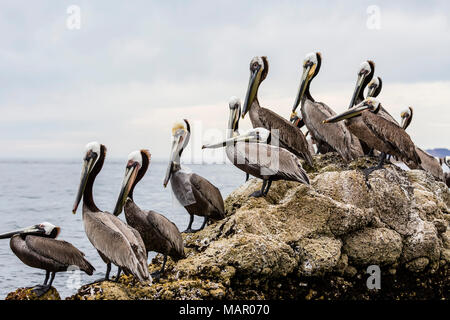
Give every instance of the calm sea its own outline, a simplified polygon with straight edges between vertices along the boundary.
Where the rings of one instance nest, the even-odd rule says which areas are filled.
[[[81,277],[81,284],[89,283],[103,276],[106,269],[105,265],[85,235],[80,206],[77,214],[73,215],[71,211],[80,178],[81,166],[80,160],[44,161],[0,160],[0,233],[9,231],[47,221],[61,227],[59,238],[68,241],[85,253],[86,257],[97,270],[91,278],[83,273]],[[134,198],[137,204],[143,209],[150,209],[160,212],[176,224],[181,232],[187,227],[189,215],[173,198],[170,186],[164,190],[162,183],[165,174],[167,162],[152,162],[146,175],[136,188]],[[43,283],[45,271],[26,266],[13,254],[9,246],[9,239],[0,240],[0,298],[4,299],[8,293],[20,287],[32,286]],[[100,210],[113,211],[124,173],[125,161],[107,160],[94,185],[94,198]],[[224,198],[245,180],[245,174],[231,165],[187,165],[188,168],[206,178],[220,189]],[[76,290],[66,273],[57,273],[54,284],[62,297],[71,296]],[[196,217],[193,227],[198,228],[204,218]],[[110,275],[115,275],[117,270],[114,266]],[[155,255],[150,253],[149,261]],[[120,218],[125,220],[123,213]]]

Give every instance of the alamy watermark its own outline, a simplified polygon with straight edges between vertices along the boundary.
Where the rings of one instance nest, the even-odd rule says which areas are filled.
[[[381,28],[381,10],[379,6],[375,5],[370,5],[369,7],[368,5],[366,12],[368,16],[367,18],[366,25],[369,30],[380,30]]]
[[[66,12],[68,16],[66,20],[66,27],[70,30],[77,30],[81,29],[81,8],[77,5],[70,5],[69,7],[68,5]]]
[[[379,266],[377,265],[371,265],[367,268],[366,273],[370,275],[367,279],[366,284],[368,289],[371,290],[377,290],[381,289],[381,271]]]
[[[67,269],[68,276],[66,282],[66,287],[69,289],[73,289],[71,290],[77,289],[81,286],[81,282],[82,274],[83,274],[78,266],[74,265],[70,265]]]

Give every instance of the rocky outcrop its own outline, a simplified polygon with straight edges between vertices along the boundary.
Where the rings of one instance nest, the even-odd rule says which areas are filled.
[[[133,284],[124,275],[118,283],[106,283],[82,288],[73,299],[243,299],[254,298],[355,299],[388,298],[402,299],[433,298],[437,299],[448,298],[449,285],[448,266],[450,262],[450,238],[449,219],[450,192],[444,183],[436,182],[432,176],[423,171],[404,171],[394,165],[387,165],[385,169],[376,171],[369,177],[370,189],[366,184],[360,169],[373,164],[373,159],[363,158],[346,165],[334,154],[316,156],[316,169],[310,172],[311,186],[282,181],[274,182],[268,196],[264,198],[249,198],[248,195],[260,188],[261,182],[255,179],[249,181],[230,194],[225,203],[227,217],[208,226],[198,233],[183,235],[188,255],[177,263],[169,262],[167,277],[148,286]],[[372,264],[381,267],[382,290],[369,290],[366,285],[366,268]],[[157,256],[150,266],[151,271],[159,268],[162,258]]]
[[[166,277],[149,285],[140,285],[124,275],[117,283],[109,282],[82,287],[73,299],[329,299],[448,299],[449,286],[450,240],[449,216],[450,192],[444,183],[436,182],[432,176],[423,171],[404,171],[392,164],[370,175],[370,189],[366,184],[360,169],[372,165],[374,160],[370,158],[363,158],[346,165],[334,154],[315,156],[315,169],[309,173],[311,186],[282,181],[274,182],[268,196],[264,198],[249,198],[248,195],[260,188],[261,182],[255,179],[248,181],[228,196],[225,202],[227,217],[194,234],[183,234],[188,257],[177,262],[168,261]],[[371,264],[381,267],[381,290],[369,290],[366,285],[367,269]],[[149,266],[150,271],[159,270],[162,260],[159,254]]]

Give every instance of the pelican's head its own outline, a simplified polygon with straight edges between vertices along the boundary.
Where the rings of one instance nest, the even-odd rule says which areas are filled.
[[[372,80],[375,69],[375,65],[373,61],[369,60],[363,62],[360,66],[358,73],[358,77],[354,92],[350,103],[349,108],[352,108],[356,102],[358,97],[362,100],[364,100],[363,94],[364,90],[368,83]]]
[[[303,68],[301,80],[300,85],[296,99],[293,106],[292,111],[290,118],[292,122],[297,115],[296,110],[300,103],[303,99],[305,92],[309,92],[309,87],[310,83],[314,77],[318,74],[321,65],[322,57],[320,52],[313,52],[306,55],[303,64]]]
[[[290,118],[290,122],[292,122],[296,127],[301,128],[304,126],[304,122],[300,115],[296,114],[298,113],[294,111],[293,113],[292,111]]]
[[[257,92],[260,84],[266,78],[268,71],[268,62],[267,57],[263,56],[257,56],[252,59],[250,63],[250,76],[249,83],[243,107],[242,118],[244,118],[257,96]]]
[[[85,187],[89,177],[93,171],[94,168],[96,168],[97,164],[102,165],[104,164],[99,162],[100,158],[103,161],[106,151],[106,147],[103,145],[95,141],[96,142],[91,142],[86,145],[85,149],[86,149],[84,158],[83,159],[83,164],[80,182],[75,202],[73,208],[72,212],[75,214],[82,197]]]
[[[373,98],[368,98],[356,106],[338,115],[329,118],[323,121],[323,123],[333,123],[346,119],[354,118],[355,117],[360,116],[363,111],[367,110],[373,113],[378,113],[381,107],[381,105],[379,101]]]
[[[240,99],[234,96],[230,97],[229,106],[230,112],[229,116],[228,129],[232,131],[231,133],[238,132],[239,123],[239,119],[241,115],[241,103]]]
[[[32,226],[17,230],[1,234],[0,235],[0,239],[3,239],[10,238],[16,234],[21,235],[32,235],[51,238],[55,238],[59,235],[60,231],[60,228],[48,222],[42,222],[42,223]]]
[[[368,84],[368,92],[367,97],[371,97],[376,98],[379,94],[381,92],[382,86],[382,81],[380,77],[374,77]]]
[[[126,200],[128,197],[132,198],[133,191],[135,186],[142,178],[145,174],[147,170],[151,157],[151,155],[149,151],[145,149],[134,151],[129,154],[128,157],[124,178],[122,184],[113,214],[117,216],[121,213]]]
[[[408,107],[408,108],[402,111],[400,115],[401,117],[401,124],[402,128],[406,130],[406,129],[410,124],[412,120],[413,114],[413,109],[412,107]]]
[[[163,184],[165,188],[169,181],[175,165],[180,165],[180,158],[183,151],[187,145],[189,141],[190,135],[190,125],[188,120],[184,119],[186,126],[182,123],[176,123],[172,128],[172,146],[170,159],[165,178]]]

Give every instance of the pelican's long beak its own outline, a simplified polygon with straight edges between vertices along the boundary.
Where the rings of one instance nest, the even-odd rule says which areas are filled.
[[[353,94],[349,107],[349,109],[353,107],[355,103],[356,99],[357,98],[361,90],[364,79],[366,75],[362,74],[360,74],[359,73],[358,78]]]
[[[253,102],[256,97],[258,88],[260,83],[261,75],[262,72],[261,67],[259,67],[253,71],[251,71],[248,88],[245,99],[242,112],[242,118],[244,119],[245,116]]]
[[[250,130],[250,132],[230,138],[214,144],[210,144],[204,145],[203,144],[202,149],[212,149],[224,147],[229,146],[233,146],[235,143],[240,142],[248,142],[257,141],[257,137]]]
[[[402,112],[401,115],[401,127],[404,129],[406,129],[407,125],[407,121],[408,117],[407,118],[406,112]]]
[[[27,228],[20,229],[13,231],[1,234],[0,235],[0,239],[5,239],[10,238],[17,234],[42,234],[46,232],[42,229],[35,225],[36,226],[25,227]]]
[[[228,125],[228,129],[232,131],[233,132],[238,130],[239,124],[239,116],[240,111],[239,108],[230,109],[230,111]]]
[[[368,109],[372,107],[363,102],[357,106],[354,107],[340,114],[333,117],[331,117],[323,121],[323,123],[334,123],[342,120],[347,119],[353,118],[359,116],[363,111]]]
[[[165,177],[163,183],[164,188],[166,188],[172,174],[174,165],[177,158],[179,158],[179,154],[183,146],[184,136],[179,136],[178,138],[173,140],[170,160],[167,168]]]
[[[303,72],[297,96],[293,106],[291,115],[291,119],[294,118],[295,113],[297,108],[302,100],[306,89],[309,82],[314,74],[316,66],[315,64],[308,64],[303,67]]]
[[[139,163],[137,162],[133,162],[132,164],[128,165],[125,171],[125,175],[122,184],[118,198],[113,214],[116,216],[120,215],[129,193],[136,179],[138,171],[139,171]]]
[[[163,184],[164,188],[166,188],[169,181],[171,177],[173,170],[174,161],[170,161],[166,171],[166,173]]]
[[[376,86],[369,86],[368,90],[367,97],[374,97],[375,92],[376,90]]]
[[[89,175],[91,171],[94,166],[97,156],[95,153],[89,153],[85,158],[83,164],[81,176],[75,203],[74,202],[72,213],[75,214],[77,210],[79,204],[82,198],[83,194]]]

